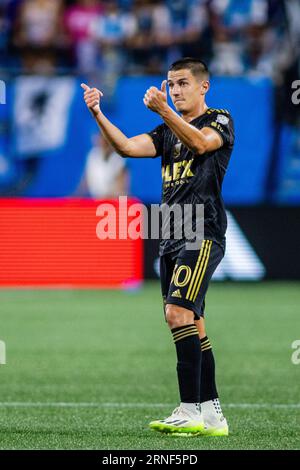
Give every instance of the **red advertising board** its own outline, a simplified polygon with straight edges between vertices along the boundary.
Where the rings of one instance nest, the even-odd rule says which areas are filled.
[[[0,199],[0,286],[79,287],[85,288],[97,287],[108,288],[133,287],[141,283],[143,275],[143,242],[140,238],[133,240],[127,237],[123,240],[118,236],[114,239],[100,240],[96,232],[100,219],[96,212],[100,205],[104,203],[112,205],[115,210],[117,229],[119,225],[119,220],[123,220],[127,227],[130,219],[127,215],[128,208],[139,201],[128,198],[126,204],[119,205],[119,200],[61,199],[16,199]]]

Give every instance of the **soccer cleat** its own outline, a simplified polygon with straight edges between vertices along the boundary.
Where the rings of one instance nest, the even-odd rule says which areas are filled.
[[[223,416],[217,420],[213,417],[207,418],[205,421],[205,429],[203,433],[204,436],[227,436],[229,435],[229,431],[227,422],[224,416]]]
[[[160,420],[153,421],[149,423],[149,427],[153,430],[163,433],[168,434],[175,436],[184,436],[184,437],[201,435],[204,431],[204,422],[202,416],[200,412],[196,413],[189,411],[181,405],[173,411],[170,417]]]
[[[200,404],[205,426],[205,429],[203,435],[206,436],[229,436],[228,422],[223,415],[218,398],[214,400],[211,400]]]

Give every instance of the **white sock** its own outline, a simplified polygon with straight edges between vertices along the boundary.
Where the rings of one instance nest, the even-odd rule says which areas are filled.
[[[197,414],[201,414],[200,405],[199,403],[189,403],[181,402],[181,406],[190,412]]]
[[[201,409],[204,414],[207,414],[212,415],[212,414],[220,416],[222,415],[222,411],[219,399],[217,397],[216,399],[207,401],[201,403]]]

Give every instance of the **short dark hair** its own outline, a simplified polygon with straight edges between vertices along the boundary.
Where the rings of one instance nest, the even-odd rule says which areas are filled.
[[[207,65],[201,60],[196,58],[190,57],[185,57],[179,60],[178,60],[171,64],[169,71],[175,71],[185,69],[189,69],[195,78],[199,78],[203,80],[208,80],[209,78],[209,71]]]

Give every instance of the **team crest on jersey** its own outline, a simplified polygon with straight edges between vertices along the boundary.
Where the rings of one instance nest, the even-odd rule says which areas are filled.
[[[218,114],[216,119],[216,123],[217,122],[221,124],[225,125],[229,122],[229,118],[228,117],[221,114]]]
[[[173,149],[173,158],[175,159],[179,157],[180,155],[182,144],[179,140],[175,145]]]

